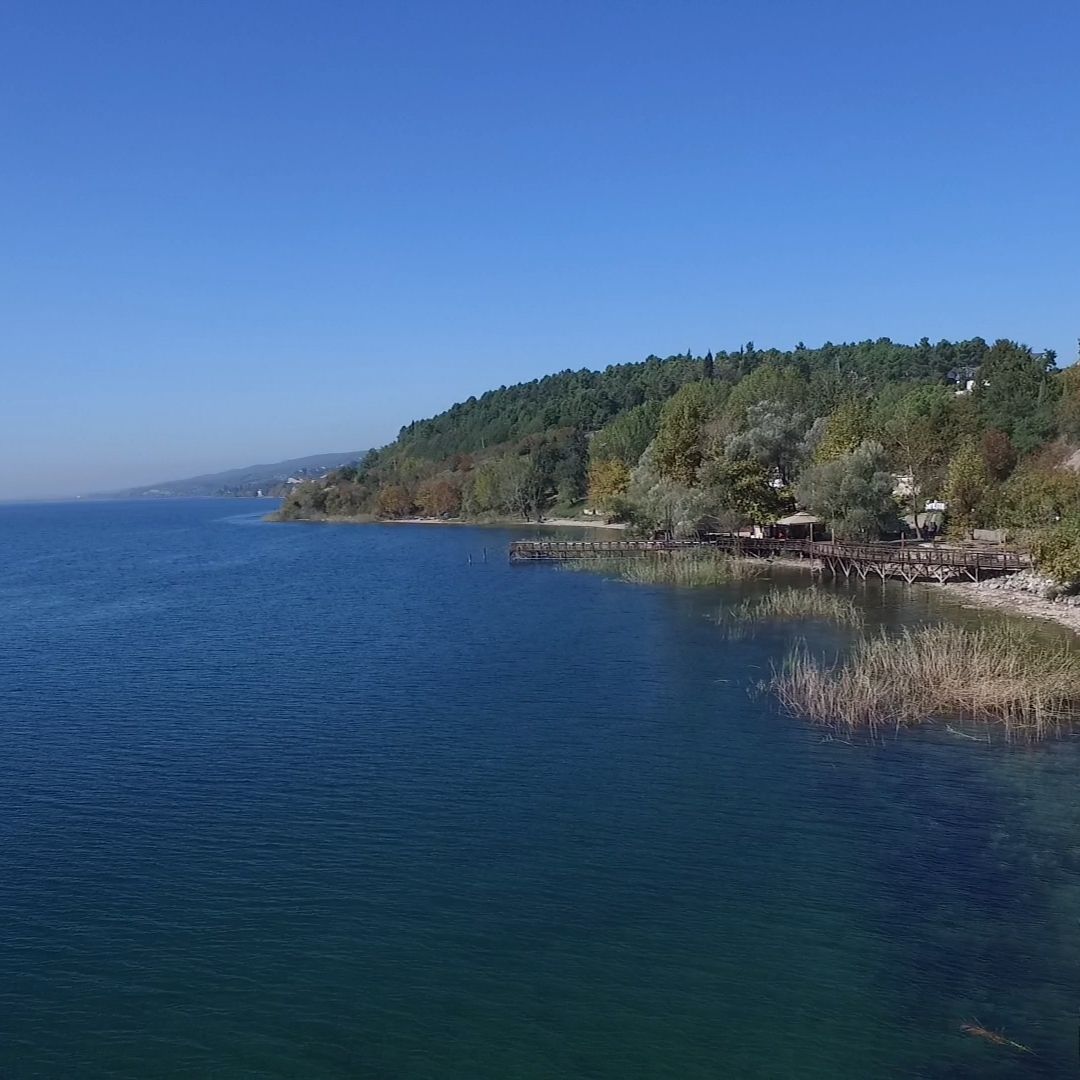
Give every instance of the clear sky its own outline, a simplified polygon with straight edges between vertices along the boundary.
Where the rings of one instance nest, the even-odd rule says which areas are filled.
[[[455,2],[275,0],[11,0],[0,7],[0,497],[82,492],[285,457],[385,443],[401,425],[485,389],[554,371],[684,351],[888,337],[1010,336],[1074,360],[1080,324],[1080,6],[1074,2],[831,0]]]

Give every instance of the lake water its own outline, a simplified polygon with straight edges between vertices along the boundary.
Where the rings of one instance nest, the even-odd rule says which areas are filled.
[[[506,543],[529,530],[262,524],[266,502],[208,501],[0,507],[0,1073],[2,1078],[430,1078],[436,1080],[723,1078],[1006,1078],[1074,1076],[1080,982],[1080,813],[1077,740],[1030,749],[989,748],[944,734],[869,748],[828,741],[751,691],[800,631],[780,626],[729,642],[708,617],[737,593],[638,587],[541,566],[508,567]],[[863,593],[873,621],[914,622],[947,613],[939,592],[876,586]],[[1033,1048],[1031,1056],[961,1035],[959,1025],[974,1018]],[[812,626],[815,647],[843,644],[843,631]]]

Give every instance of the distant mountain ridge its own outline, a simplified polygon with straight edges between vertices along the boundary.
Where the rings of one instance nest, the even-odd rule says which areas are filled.
[[[209,496],[224,497],[264,496],[283,495],[298,481],[318,479],[332,470],[357,462],[365,455],[366,451],[348,451],[344,452],[319,454],[267,464],[259,464],[117,491],[104,493],[102,497],[117,498],[164,498]]]

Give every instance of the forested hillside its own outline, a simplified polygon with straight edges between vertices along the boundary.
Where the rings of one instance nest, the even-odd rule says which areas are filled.
[[[758,349],[751,343],[736,351],[649,359],[596,371],[567,371],[485,393],[402,429],[396,441],[320,482],[300,486],[281,508],[283,519],[335,516],[538,517],[587,505],[646,529],[691,532],[707,520],[728,528],[747,521],[768,522],[800,505],[822,514],[838,536],[871,536],[897,528],[897,516],[905,513],[917,529],[928,499],[947,500],[955,531],[992,523],[1027,528],[1080,517],[1080,481],[1060,465],[1072,441],[1080,439],[1080,369],[1057,370],[1054,354],[1007,341],[974,340],[903,345],[886,339],[787,351]]]

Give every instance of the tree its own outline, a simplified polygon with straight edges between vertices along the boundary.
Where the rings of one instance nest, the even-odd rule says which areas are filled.
[[[725,411],[738,427],[745,426],[747,413],[752,407],[763,401],[777,402],[786,408],[801,409],[807,401],[809,389],[806,379],[798,369],[790,365],[770,361],[755,368],[742,378],[732,389],[725,402]]]
[[[632,472],[622,460],[616,458],[605,461],[592,462],[589,469],[588,486],[588,498],[593,507],[607,510],[611,510],[628,489]]]
[[[703,376],[705,380],[712,381],[715,373],[715,364],[713,355],[710,349],[707,353],[703,361]]]
[[[1080,584],[1080,518],[1075,518],[1070,521],[1061,523],[1039,534],[1034,542],[1034,553],[1039,569],[1072,591]]]
[[[814,460],[817,464],[833,460],[851,452],[859,446],[870,434],[870,411],[869,402],[864,398],[854,398],[848,397],[825,420],[824,431],[814,450]]]
[[[1060,386],[1060,397],[1057,408],[1057,421],[1059,429],[1066,438],[1076,441],[1080,439],[1080,361],[1063,370],[1059,378]]]
[[[662,477],[656,463],[656,448],[654,443],[644,453],[638,466],[633,471],[630,484],[620,508],[638,531],[647,533],[661,531],[678,538],[688,537],[697,533],[703,520],[712,508],[707,491],[699,487],[695,488]]]
[[[991,487],[991,479],[978,445],[973,442],[967,442],[959,449],[950,462],[945,493],[951,530],[963,535],[980,524],[980,511]]]
[[[906,477],[909,507],[916,534],[922,536],[919,518],[924,508],[927,495],[937,492],[943,483],[951,445],[950,413],[954,397],[943,387],[925,384],[912,390],[898,402],[885,426],[884,433],[887,447],[900,472]]]
[[[589,457],[594,460],[604,461],[612,459],[619,459],[631,468],[635,467],[643,453],[656,434],[660,419],[661,407],[660,402],[648,402],[631,409],[617,417],[594,435],[589,445]]]
[[[1014,473],[1002,490],[999,501],[1001,519],[1004,523],[1020,528],[1051,526],[1063,520],[1080,520],[1080,475],[1049,460],[1036,460],[1027,463]]]
[[[725,455],[734,459],[749,458],[774,474],[783,486],[792,482],[801,458],[801,444],[807,428],[807,419],[804,414],[790,409],[777,402],[763,401],[749,408],[746,415],[747,430],[728,438]]]
[[[748,458],[734,459],[724,457],[708,463],[702,471],[702,483],[710,493],[712,501],[719,510],[733,512],[745,520],[757,524],[770,524],[792,509],[790,494],[773,486],[768,470],[758,462]]]
[[[1057,387],[1049,376],[1056,357],[1049,351],[1037,355],[1027,346],[1000,338],[988,351],[979,372],[974,395],[985,427],[998,429],[1006,433],[1020,453],[1030,452],[1053,435]]]
[[[377,498],[378,512],[380,516],[388,518],[396,518],[407,517],[413,512],[414,502],[407,488],[399,484],[391,484],[380,489]]]
[[[520,514],[526,521],[533,517],[540,521],[548,481],[541,467],[527,456],[519,456],[504,459],[500,464],[499,488],[501,505],[508,513]]]
[[[660,478],[688,487],[695,485],[697,471],[702,462],[702,429],[709,410],[709,395],[704,383],[686,385],[672,397],[663,409],[656,437],[653,444],[655,465]]]
[[[1016,450],[1007,434],[997,429],[989,429],[983,433],[981,441],[981,453],[989,475],[992,480],[1000,483],[1008,477],[1016,466],[1017,460]]]
[[[446,478],[442,477],[428,480],[422,483],[417,490],[416,502],[423,514],[430,517],[456,516],[461,512],[462,494],[460,486]]]
[[[501,511],[500,470],[495,462],[486,462],[473,470],[469,477],[463,492],[463,508],[465,513],[474,516]]]
[[[893,494],[893,477],[888,468],[885,450],[880,443],[865,441],[852,452],[830,461],[812,466],[803,473],[796,490],[798,502],[826,520],[836,538],[848,540],[872,540],[895,526],[897,510]]]

